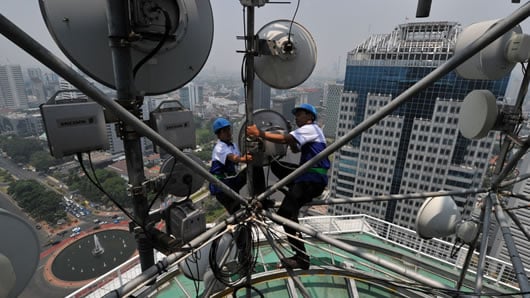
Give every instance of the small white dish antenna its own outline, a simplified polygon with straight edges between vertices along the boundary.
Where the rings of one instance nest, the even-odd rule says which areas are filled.
[[[463,136],[470,139],[479,139],[485,137],[494,126],[497,120],[498,110],[494,94],[488,90],[474,90],[467,95],[462,103],[460,108],[458,128]]]
[[[462,77],[467,79],[486,80],[497,80],[502,78],[510,72],[517,62],[523,62],[528,58],[530,47],[530,41],[527,35],[522,34],[521,26],[517,25],[459,66],[456,69],[456,73]],[[491,20],[473,24],[465,28],[458,37],[455,47],[455,54],[464,49],[498,22],[498,20]]]
[[[156,54],[138,69],[135,81],[137,90],[142,94],[151,95],[166,93],[183,86],[197,75],[204,65],[209,55],[213,39],[213,17],[209,0],[155,0],[153,1],[137,1],[131,7],[131,25],[136,35],[134,40],[130,40],[133,67],[149,54],[158,44],[165,30],[165,14],[161,12],[166,11],[171,21],[169,36]],[[49,31],[61,50],[78,68],[95,80],[111,88],[115,87],[115,79],[109,40],[108,24],[106,14],[106,0],[39,0],[42,14]],[[162,9],[154,9],[154,4]]]
[[[254,67],[256,75],[266,84],[277,89],[287,89],[295,87],[303,83],[311,74],[316,64],[317,54],[316,44],[309,32],[304,27],[297,23],[289,20],[277,20],[267,24],[260,29],[257,34],[261,44],[260,53],[262,54],[254,58]]]
[[[195,171],[186,166],[180,161],[175,162],[175,157],[171,157],[166,159],[160,169],[160,173],[164,173],[169,180],[165,188],[165,193],[168,193],[178,197],[185,197],[198,191],[202,186],[205,179]],[[190,153],[184,153],[190,158],[194,160],[198,165],[202,165],[202,161],[194,155]]]
[[[427,239],[444,237],[455,233],[457,223],[461,221],[461,216],[457,206],[450,196],[441,196],[439,197],[431,197],[427,198],[418,211],[416,219],[416,233],[422,238]]]
[[[513,133],[518,124],[523,120],[520,108],[515,106],[496,101],[495,95],[490,90],[474,90],[467,95],[461,105],[459,116],[459,121],[458,126],[461,133],[464,137],[471,139],[479,139],[488,135],[489,131],[502,131],[508,133]]]
[[[0,265],[0,269],[3,273],[8,275],[8,279],[0,278],[0,287],[11,287],[7,297],[18,297],[25,288],[31,279],[37,267],[39,260],[39,251],[40,245],[36,234],[34,228],[21,218],[3,209],[0,209],[0,234],[4,239],[0,244],[0,256],[3,256]],[[16,280],[8,285],[1,285],[5,282],[12,281],[11,274],[4,270],[14,272]]]

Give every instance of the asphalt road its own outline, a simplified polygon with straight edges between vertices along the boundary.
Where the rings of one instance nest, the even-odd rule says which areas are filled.
[[[25,289],[18,297],[21,298],[48,297],[63,297],[74,291],[76,289],[66,289],[53,286],[44,279],[43,268],[48,258],[47,257],[40,260],[38,267],[31,280]],[[33,179],[43,182],[45,178],[38,175],[38,173],[22,169],[20,166],[8,159],[0,157],[0,167],[9,172],[16,177],[23,180]],[[35,227],[36,223],[21,210],[12,199],[11,197],[1,192],[0,193],[0,208],[6,210],[28,222],[31,226]],[[40,252],[50,247],[45,245],[49,242],[50,236],[45,230],[39,229],[41,230],[35,229],[40,243]],[[4,239],[9,239],[9,235],[2,235]]]

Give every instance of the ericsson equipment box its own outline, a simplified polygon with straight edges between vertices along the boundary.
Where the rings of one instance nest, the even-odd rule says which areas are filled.
[[[157,108],[150,113],[150,121],[151,127],[159,133],[163,137],[180,149],[191,148],[195,148],[196,144],[195,131],[195,127],[193,119],[193,115],[191,111],[186,109],[177,101],[163,101]]]
[[[180,245],[183,245],[202,233],[206,230],[206,220],[204,212],[197,209],[193,206],[193,202],[189,199],[185,199],[180,201],[172,203],[168,208],[163,211],[163,218],[166,222],[167,233],[172,235]]]
[[[78,102],[55,103],[54,98],[46,103],[40,105],[40,109],[51,155],[57,158],[81,152],[86,152],[94,150],[104,150],[109,148],[109,142],[107,137],[105,120],[103,110],[101,106],[94,101]]]

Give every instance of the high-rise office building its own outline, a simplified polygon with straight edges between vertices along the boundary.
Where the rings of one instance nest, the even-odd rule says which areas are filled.
[[[195,110],[195,106],[198,105],[202,104],[203,92],[203,87],[195,84],[194,83],[190,83],[180,89],[179,90],[180,103],[185,107],[193,111]]]
[[[39,68],[28,68],[27,71],[29,77],[30,83],[31,96],[32,94],[37,102],[37,103],[41,103],[45,101],[46,101],[46,88],[44,82],[44,77],[41,69]]]
[[[301,91],[299,95],[299,100],[298,104],[305,103],[311,104],[312,105],[316,107],[321,105],[322,100],[323,102],[323,89],[319,88],[306,88]]]
[[[254,110],[261,109],[270,109],[271,107],[271,87],[262,82],[257,75],[254,79],[254,84],[253,82],[254,87],[253,92],[254,99],[253,104]]]
[[[412,98],[382,120],[335,153],[331,183],[331,195],[337,197],[375,196],[386,194],[400,194],[443,190],[461,190],[480,186],[493,146],[495,133],[491,132],[485,139],[471,140],[462,137],[457,128],[460,104],[467,94],[474,89],[488,89],[501,98],[505,92],[509,76],[497,81],[466,80],[451,72]],[[462,30],[459,24],[451,22],[424,22],[402,24],[389,34],[373,35],[348,54],[343,94],[338,114],[337,137],[341,137],[443,63],[453,55],[457,36]],[[422,202],[418,200],[403,200],[399,201],[379,201],[330,207],[329,211],[338,214],[364,213],[378,217],[402,226],[414,229],[416,213]],[[453,197],[463,213],[469,212],[475,197]]]
[[[25,88],[22,70],[20,65],[0,65],[0,107],[4,108],[13,109],[28,109],[28,100]]]
[[[285,117],[287,121],[289,121],[294,124],[294,117],[291,112],[294,107],[295,107],[297,98],[293,96],[289,97],[281,97],[273,98],[272,101],[272,110],[273,110],[281,114]]]
[[[333,83],[326,83],[324,89],[323,103],[322,104],[325,108],[325,116],[323,128],[324,135],[328,138],[335,138],[336,132],[337,122],[340,102],[343,89],[343,84]]]

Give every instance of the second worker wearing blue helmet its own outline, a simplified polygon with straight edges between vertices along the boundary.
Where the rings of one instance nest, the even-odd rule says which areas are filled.
[[[300,160],[298,165],[281,162],[271,162],[271,171],[280,179],[282,179],[321,152],[326,148],[326,141],[323,132],[316,122],[317,116],[317,112],[313,105],[304,103],[294,108],[292,112],[295,116],[295,121],[298,128],[289,133],[281,134],[259,130],[256,125],[247,126],[246,131],[248,136],[259,137],[274,143],[287,144],[294,153],[300,152]],[[292,184],[288,185],[288,189],[277,213],[282,216],[295,222],[298,222],[298,217],[301,207],[315,198],[321,195],[328,183],[327,170],[331,167],[328,157],[322,159],[315,164],[307,171],[298,176],[293,180]],[[308,269],[310,262],[303,242],[296,237],[296,230],[284,225],[285,232],[295,237],[288,237],[289,242],[295,254],[293,257],[282,259],[280,265],[284,267]]]
[[[246,169],[238,172],[238,163],[250,163],[252,160],[252,155],[248,154],[241,154],[236,144],[232,143],[232,125],[226,118],[217,118],[213,123],[212,130],[217,136],[218,140],[212,152],[212,158],[210,172],[235,192],[239,192],[246,183]],[[221,203],[230,214],[235,213],[240,207],[240,202],[225,194],[220,188],[213,184],[209,184],[210,193],[215,196],[217,200]],[[259,194],[265,190],[265,181],[262,167],[253,167],[254,181],[254,192]]]

